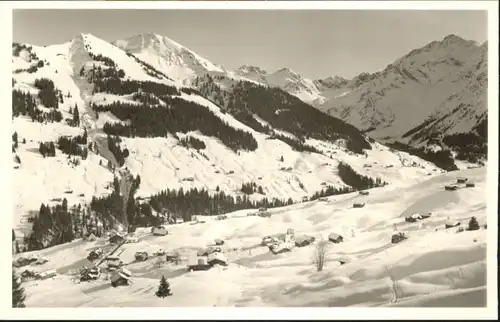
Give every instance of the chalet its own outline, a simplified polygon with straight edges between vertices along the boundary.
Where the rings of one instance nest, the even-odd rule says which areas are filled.
[[[405,217],[405,222],[414,223],[418,221],[423,219],[423,218],[420,214],[416,213],[414,214],[413,214],[407,217]]]
[[[326,186],[328,184],[326,182],[322,182],[321,185],[322,186]]]
[[[72,194],[73,192],[73,190],[65,190],[64,193],[68,194]]]
[[[126,239],[125,238],[124,234],[117,232],[112,232],[111,235],[108,240],[111,244],[117,244],[122,242]]]
[[[445,229],[447,229],[459,226],[460,224],[460,222],[452,220],[447,220],[449,221],[445,222]]]
[[[363,191],[359,191],[359,194],[362,195],[369,195],[369,191],[361,190]]]
[[[164,256],[166,253],[163,249],[159,249],[158,251],[153,254],[156,256]]]
[[[295,246],[298,247],[302,247],[307,246],[311,244],[315,241],[315,237],[311,236],[303,235],[299,236],[296,236],[295,239]]]
[[[269,236],[267,236],[262,239],[261,244],[263,246],[269,246],[271,245],[279,242],[279,239],[275,237]]]
[[[318,200],[318,201],[327,202],[328,202],[328,198],[324,197],[320,197]]]
[[[258,177],[258,180],[262,180],[262,177]]]
[[[132,273],[128,270],[124,268],[122,268],[114,273],[111,277],[111,285],[114,287],[125,285],[129,285],[130,284],[130,280]]]
[[[271,217],[271,213],[268,211],[266,211],[262,212],[262,211],[258,213],[258,216],[263,217],[267,217],[267,218]]]
[[[220,239],[216,239],[214,240],[215,244],[216,245],[218,245],[219,246],[224,244],[224,240]]]
[[[292,167],[288,167],[287,166],[286,171],[291,171],[294,169]]]
[[[294,235],[294,229],[292,228],[288,228],[286,234],[289,235]]]
[[[215,218],[218,220],[225,220],[229,218],[225,215],[220,215]]]
[[[106,262],[106,263],[109,270],[115,270],[119,268],[123,265],[123,263],[118,256],[109,256],[105,258]]]
[[[458,178],[457,179],[457,183],[459,184],[463,184],[467,182],[468,180],[469,179],[464,177],[460,177]]]
[[[84,237],[84,240],[92,242],[92,241],[96,241],[98,239],[96,235],[92,233],[88,234],[90,235]]]
[[[56,276],[57,274],[55,270],[44,271],[46,272],[37,273],[35,276],[35,278],[39,280],[43,280],[51,278]]]
[[[408,238],[403,232],[397,232],[397,231],[393,233],[391,237],[391,243],[395,244],[400,242]]]
[[[135,255],[135,260],[138,261],[146,261],[148,258],[148,253],[146,252],[136,252]]]
[[[431,217],[433,215],[431,214],[433,213],[429,212],[426,214],[421,214],[419,215],[423,218],[421,219],[426,219]]]
[[[186,181],[193,182],[194,181],[194,177],[185,177],[187,178],[183,178],[182,181]]]
[[[344,240],[342,236],[336,233],[333,233],[333,232],[328,235],[329,242],[330,241],[334,243],[340,243]]]
[[[180,261],[180,254],[177,252],[171,252],[166,254],[166,261],[169,262],[176,262]]]
[[[168,234],[168,233],[167,229],[163,226],[155,226],[157,227],[153,227],[151,231],[153,235],[158,236],[164,236]]]
[[[471,182],[467,182],[469,183],[466,183],[466,187],[469,187],[467,188],[471,187],[475,187],[475,184]]]
[[[267,210],[268,209],[264,207],[260,207],[262,208],[259,208],[259,212],[266,212]]]
[[[20,276],[22,281],[24,281],[31,280],[36,278],[36,274],[31,270],[24,270],[21,274]]]
[[[365,205],[365,203],[361,202],[357,203],[355,203],[353,204],[353,208],[363,208]]]
[[[101,257],[103,253],[102,249],[98,248],[96,249],[91,251],[87,257],[87,258],[89,261],[93,261]]]
[[[39,258],[34,262],[32,263],[35,265],[42,265],[48,262],[48,260],[44,258]]]
[[[188,270],[191,271],[207,270],[211,268],[211,266],[212,265],[208,264],[208,258],[206,257],[199,257],[197,260],[197,262],[192,264],[188,265]]]
[[[291,243],[284,242],[280,242],[275,244],[269,245],[269,250],[275,255],[287,252],[291,252],[292,249],[294,245]]]
[[[207,262],[210,266],[218,265],[227,266],[228,264],[227,258],[225,257],[223,253],[219,252],[215,252],[208,255]]]
[[[93,267],[91,268],[83,268],[80,272],[80,281],[84,281],[97,280],[99,277],[100,271],[98,267]]]
[[[30,260],[28,258],[24,257],[18,257],[13,263],[14,266],[18,268],[21,267],[26,266],[30,264]]]
[[[308,197],[307,196],[303,196],[302,198],[302,202],[306,202],[309,201]]]
[[[454,191],[458,189],[458,186],[454,185],[446,185],[445,188],[445,190],[452,191]]]
[[[139,242],[139,238],[136,236],[126,236],[125,238],[125,242],[128,243],[137,243]]]
[[[235,171],[231,170],[226,174],[234,174],[234,172]]]

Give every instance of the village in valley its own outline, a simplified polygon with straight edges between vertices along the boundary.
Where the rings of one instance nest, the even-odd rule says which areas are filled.
[[[155,32],[135,33],[144,29],[139,23],[113,24],[95,34],[78,32],[99,17],[88,10],[30,10],[16,12],[18,34],[12,44],[12,166],[13,177],[12,254],[12,307],[427,307],[487,307],[487,251],[492,212],[487,195],[492,175],[488,158],[488,42],[485,37],[469,40],[443,30],[418,39],[403,35],[407,48],[393,39],[382,56],[389,65],[352,66],[330,59],[329,47],[367,63],[375,52],[372,44],[362,50],[344,39],[345,32],[330,34],[335,41],[298,33],[268,35],[272,49],[256,46],[264,60],[276,54],[270,72],[249,63],[234,38],[226,56],[210,56],[222,61],[215,63],[168,37]],[[184,20],[162,26],[179,18],[168,10],[137,11],[133,14],[159,24],[157,30],[169,35]],[[182,30],[180,40],[210,52],[198,30],[212,32],[209,22]],[[33,19],[57,14],[69,26],[56,32],[43,23],[33,28]],[[361,27],[357,19],[343,20],[361,40],[374,29],[372,23]],[[290,29],[297,28],[296,19],[277,11],[272,19],[282,19]],[[387,13],[398,18],[394,31],[418,14]],[[350,66],[352,76],[320,76],[344,67]],[[232,29],[263,37],[246,23]],[[324,25],[346,18],[332,9]],[[307,10],[299,14],[315,22],[321,17]],[[317,48],[323,48],[321,41],[332,41],[316,60]],[[239,59],[246,60],[229,68],[219,64]],[[108,13],[100,12],[101,26],[107,26]],[[292,44],[295,51],[304,50],[304,54],[291,55],[287,50]],[[290,64],[312,79],[281,65]],[[113,15],[124,18],[122,10],[113,10]],[[319,42],[312,47],[303,45],[315,39]],[[36,32],[44,32],[44,43]],[[461,29],[463,20],[453,28]],[[282,60],[290,55],[295,61]]]

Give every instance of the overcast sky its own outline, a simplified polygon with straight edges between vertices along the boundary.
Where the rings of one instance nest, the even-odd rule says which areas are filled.
[[[38,45],[54,44],[66,42],[80,33],[89,33],[109,41],[121,39],[141,33],[152,32],[166,36],[194,51],[216,64],[221,64],[230,69],[239,67],[244,64],[258,66],[270,72],[287,67],[306,77],[314,79],[337,75],[350,78],[362,72],[374,72],[386,66],[413,49],[421,47],[434,40],[439,40],[450,34],[455,34],[465,39],[481,42],[487,40],[487,11],[442,11],[411,10],[406,11],[372,10],[320,10],[297,11],[271,10],[125,10],[106,9],[94,10],[41,9],[35,10],[14,10],[14,41]]]

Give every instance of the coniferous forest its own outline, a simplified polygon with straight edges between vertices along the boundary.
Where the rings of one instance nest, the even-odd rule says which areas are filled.
[[[198,78],[194,83],[199,87],[200,93],[206,97],[213,97],[218,105],[225,106],[230,115],[240,115],[242,110],[247,110],[247,115],[240,116],[240,120],[250,127],[256,123],[249,118],[248,114],[254,114],[268,123],[274,128],[286,131],[295,135],[300,140],[308,137],[333,142],[339,139],[346,139],[348,149],[356,153],[362,153],[363,149],[371,149],[371,146],[358,129],[336,118],[321,112],[292,95],[280,89],[261,86],[253,83],[241,81],[235,84],[230,93],[223,93],[219,86],[215,84],[213,78],[207,75],[202,79]],[[250,120],[247,124],[245,120]]]
[[[174,134],[178,132],[185,133],[198,130],[204,135],[216,137],[225,145],[233,151],[244,150],[253,151],[257,149],[257,142],[252,134],[242,130],[234,128],[224,122],[207,108],[196,103],[176,98],[163,98],[168,107],[150,107],[138,108],[136,105],[118,102],[101,106],[93,104],[93,109],[99,112],[104,112],[108,111],[123,121],[130,121],[127,125],[116,123],[112,124],[106,123],[103,130],[110,135],[116,135],[130,137],[166,137],[169,133]]]
[[[348,185],[357,190],[362,190],[387,185],[387,183],[383,181],[379,178],[374,179],[367,176],[362,175],[356,172],[350,165],[343,162],[340,162],[338,166],[338,173],[343,182]]]

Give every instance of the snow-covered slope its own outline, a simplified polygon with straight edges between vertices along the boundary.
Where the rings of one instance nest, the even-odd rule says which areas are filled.
[[[472,41],[467,41],[451,34],[440,41],[436,41],[413,51],[391,64],[381,72],[363,75],[345,84],[344,88],[347,93],[333,98],[318,107],[338,116],[363,130],[370,130],[369,135],[378,138],[400,139],[403,134],[419,125],[423,131],[420,135],[427,139],[434,134],[451,134],[459,132],[468,132],[483,120],[487,113],[486,97],[487,79],[487,43],[480,45]]]
[[[131,53],[143,61],[160,70],[175,80],[184,83],[188,83],[194,78],[198,76],[213,72],[220,73],[226,72],[222,67],[217,66],[201,56],[167,37],[152,33],[141,34],[122,40],[117,40],[112,43],[126,52]]]
[[[317,103],[321,103],[326,99],[322,94],[314,82],[287,68],[283,68],[269,74],[265,71],[257,67],[244,65],[239,68],[235,71],[236,74],[263,84],[274,87],[278,87],[297,97],[303,101],[309,103],[313,102]]]
[[[229,214],[227,220],[204,219],[207,223],[194,225],[188,223],[168,226],[169,234],[165,236],[152,236],[148,229],[138,229],[139,243],[124,244],[116,253],[132,273],[130,285],[113,288],[103,274],[99,280],[88,282],[77,281],[78,269],[90,263],[85,259],[90,251],[98,247],[111,249],[104,237],[93,242],[80,240],[41,251],[24,254],[20,256],[37,255],[48,260],[46,264],[22,268],[38,272],[54,269],[58,274],[50,279],[24,282],[27,307],[74,307],[245,306],[345,307],[349,306],[486,307],[486,231],[483,226],[486,222],[486,168],[447,173],[416,184],[373,189],[368,197],[355,194],[331,197],[326,201],[317,201],[273,209],[271,218],[247,217],[248,210]],[[316,238],[315,244],[293,250],[276,256],[260,244],[262,237],[286,232],[291,227],[296,235],[306,234]],[[213,243],[214,238],[222,238],[226,243],[221,247],[228,260],[228,266],[215,267],[207,271],[188,271],[187,265],[196,261],[196,251]],[[323,271],[318,272],[313,262],[316,246],[322,238],[326,239],[332,231],[344,237],[344,241],[338,244],[328,243]],[[159,263],[155,256],[144,262],[133,261],[136,251],[157,252],[160,248],[168,252],[177,251],[181,256],[180,263]],[[479,230],[457,233],[458,227],[445,229],[445,222],[457,221],[465,228],[472,216],[476,217],[480,226]],[[462,188],[456,191],[444,191],[444,185],[454,182],[461,175],[476,183],[475,188]],[[173,295],[163,299],[155,296],[161,276],[168,278]],[[405,222],[405,217],[415,213],[426,214],[432,212],[431,217],[416,223]],[[390,244],[395,229],[406,234],[409,238],[397,244]],[[352,204],[359,201],[367,203],[364,209],[353,209]]]
[[[39,89],[34,87],[35,79],[46,78],[52,80],[63,101],[58,108],[63,114],[62,122],[32,122],[27,115],[14,117],[13,126],[21,141],[26,140],[26,144],[20,143],[15,153],[21,160],[21,165],[14,164],[16,193],[14,222],[16,227],[21,224],[28,213],[39,209],[40,205],[54,199],[67,198],[70,205],[79,202],[89,202],[92,198],[109,193],[114,174],[108,163],[119,168],[114,154],[110,151],[103,128],[105,124],[129,124],[128,120],[121,120],[108,111],[96,113],[91,104],[110,105],[116,101],[137,106],[135,113],[141,113],[143,105],[134,99],[134,92],[123,95],[97,91],[90,79],[95,78],[99,71],[123,70],[123,81],[137,81],[157,83],[182,88],[183,84],[171,79],[167,69],[159,71],[143,62],[139,56],[132,56],[116,46],[89,34],[81,34],[65,44],[42,47],[32,46],[18,55],[13,55],[15,89],[30,92],[39,104]],[[203,134],[195,129],[186,133],[171,133],[166,137],[122,137],[121,147],[130,151],[123,165],[135,176],[140,174],[141,182],[137,195],[146,197],[168,188],[175,189],[204,188],[213,192],[218,186],[221,190],[234,195],[241,195],[241,184],[254,182],[262,186],[264,194],[253,194],[252,199],[273,198],[300,200],[305,196],[310,196],[327,186],[340,187],[346,186],[337,174],[337,163],[342,162],[348,163],[361,174],[397,185],[418,181],[440,171],[433,165],[416,157],[401,153],[376,144],[361,159],[346,148],[336,144],[309,138],[305,141],[322,153],[298,152],[280,139],[270,139],[270,135],[261,133],[237,120],[214,103],[194,93],[183,93],[174,96],[186,102],[194,102],[210,111],[221,121],[233,128],[251,134],[258,144],[254,151],[231,151],[219,138]],[[74,136],[82,134],[87,129],[89,143],[98,148],[89,150],[89,157],[76,166],[57,148],[56,157],[43,158],[38,150],[40,142],[56,141],[60,136],[67,135]],[[187,135],[198,138],[206,144],[206,148],[199,151],[181,146],[179,140]],[[189,52],[155,36],[149,42],[165,49],[165,43],[190,57]],[[71,111],[76,105],[79,109],[80,127],[71,126],[64,121],[73,117]],[[41,61],[45,62],[43,66],[31,72],[24,70],[36,65]],[[73,198],[64,193],[71,187]],[[207,62],[204,66],[210,69],[216,69]],[[277,133],[286,134],[278,129],[274,129]],[[40,109],[50,110],[39,105]]]

